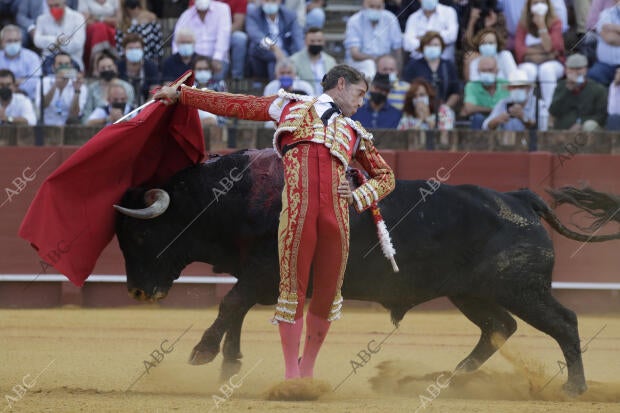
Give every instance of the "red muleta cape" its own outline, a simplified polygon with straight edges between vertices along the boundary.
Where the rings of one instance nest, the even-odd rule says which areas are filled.
[[[100,254],[114,236],[115,211],[112,204],[118,203],[128,188],[143,185],[149,186],[163,183],[179,170],[202,161],[205,156],[204,138],[197,110],[181,104],[166,106],[161,101],[150,105],[133,119],[106,127],[81,147],[51,174],[43,183],[32,202],[17,234],[30,242],[43,260],[55,268],[77,286],[82,286],[92,271]],[[193,75],[186,79],[187,72],[174,83],[193,85]]]

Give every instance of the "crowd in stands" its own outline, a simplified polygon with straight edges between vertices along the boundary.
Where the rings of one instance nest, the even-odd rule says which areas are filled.
[[[324,30],[331,12],[328,4],[339,0],[0,0],[0,124],[58,125],[77,124],[105,126],[117,120],[149,99],[153,89],[193,69],[197,87],[226,91],[229,84],[247,79],[263,83],[266,96],[282,90],[307,95],[321,95],[323,76],[338,63],[346,63],[365,73],[370,85],[366,100],[354,117],[368,128],[450,130],[461,124],[472,129],[521,131],[535,128],[579,131],[620,130],[620,0],[360,0],[360,9],[346,18],[342,34],[342,59],[330,55]],[[226,121],[201,111],[200,118],[204,125],[221,124]],[[162,27],[163,19],[174,19],[175,24],[170,37]]]

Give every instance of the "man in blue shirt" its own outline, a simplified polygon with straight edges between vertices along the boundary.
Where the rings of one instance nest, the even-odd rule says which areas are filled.
[[[365,128],[372,129],[394,129],[398,126],[402,113],[386,101],[391,89],[391,85],[388,74],[376,73],[369,90],[370,98],[352,117],[352,119],[360,122]]]

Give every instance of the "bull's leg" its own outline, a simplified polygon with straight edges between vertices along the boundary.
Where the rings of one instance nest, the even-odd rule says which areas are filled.
[[[561,348],[566,362],[568,373],[568,379],[563,388],[566,393],[576,395],[583,393],[587,388],[584,373],[581,352],[577,318],[575,313],[563,306],[547,291],[523,291],[519,294],[512,294],[501,297],[499,301],[507,309],[530,325],[554,338]]]
[[[243,356],[240,349],[240,341],[241,331],[244,319],[247,313],[253,305],[245,305],[237,311],[231,319],[229,327],[224,338],[223,351],[223,356],[225,361],[236,360],[241,359]]]
[[[191,353],[189,360],[189,364],[198,365],[205,364],[211,362],[219,352],[222,338],[236,320],[239,325],[239,332],[243,317],[251,306],[254,305],[253,298],[253,294],[249,294],[240,288],[240,283],[237,283],[226,295],[220,304],[217,318],[214,322],[204,333],[200,341],[194,348]],[[240,319],[238,314],[243,314]]]
[[[471,321],[479,327],[481,331],[481,335],[477,344],[470,354],[458,364],[456,369],[461,371],[468,372],[474,371],[491,357],[514,332],[517,326],[513,317],[504,309],[498,305],[490,301],[478,298],[461,296],[448,297],[456,307]]]

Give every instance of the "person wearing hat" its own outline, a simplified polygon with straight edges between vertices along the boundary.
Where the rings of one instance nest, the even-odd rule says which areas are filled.
[[[395,129],[398,125],[403,113],[387,102],[387,99],[391,89],[391,83],[388,74],[377,73],[374,78],[369,89],[370,98],[365,103],[352,117],[352,119],[360,122],[363,127],[373,129]]]
[[[584,55],[577,53],[568,57],[565,64],[566,79],[560,81],[555,90],[549,112],[549,127],[553,129],[576,131],[590,131],[599,129],[605,125],[607,114],[607,90],[594,80],[586,78],[588,67],[588,61]]]
[[[529,80],[528,75],[522,69],[515,69],[509,74],[508,83],[509,97],[500,100],[494,107],[492,111],[483,123],[482,130],[497,130],[522,131],[532,128],[536,126],[536,104],[537,100],[532,92],[533,88],[533,82]],[[542,130],[546,130],[546,110],[543,102],[539,100],[539,116],[538,129]]]

